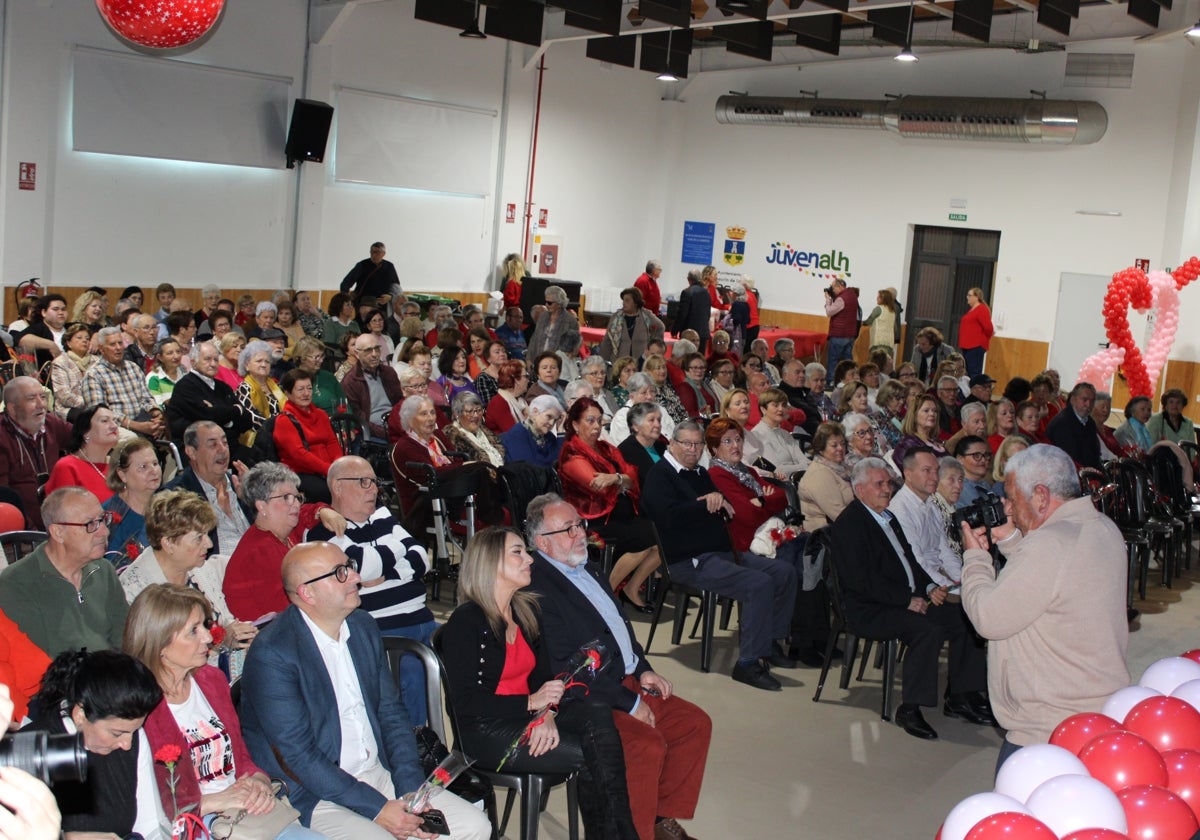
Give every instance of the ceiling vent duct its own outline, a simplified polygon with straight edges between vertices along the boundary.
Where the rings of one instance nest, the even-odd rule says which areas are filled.
[[[740,125],[783,125],[867,129],[891,131],[908,138],[919,138],[1064,145],[1083,145],[1098,142],[1107,130],[1107,112],[1097,102],[1030,99],[907,96],[885,101],[862,100],[768,97],[726,95],[718,98],[716,105],[717,123]]]

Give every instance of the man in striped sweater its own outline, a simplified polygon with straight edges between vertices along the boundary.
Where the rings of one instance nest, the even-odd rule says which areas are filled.
[[[382,635],[401,636],[429,643],[437,625],[426,603],[426,591],[423,579],[430,562],[425,547],[406,531],[386,507],[377,505],[378,488],[376,475],[367,460],[356,456],[346,456],[336,460],[330,467],[327,477],[333,508],[347,520],[345,534],[339,537],[319,523],[306,533],[306,541],[329,541],[340,547],[357,566],[361,579],[361,607],[374,617]],[[426,719],[425,681],[421,664],[413,657],[403,657],[401,665],[401,695],[413,723],[423,723]]]

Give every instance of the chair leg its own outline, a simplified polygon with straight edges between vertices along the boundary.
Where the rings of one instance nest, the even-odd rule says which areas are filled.
[[[671,587],[664,583],[657,587],[655,595],[655,611],[653,616],[646,643],[643,648],[645,653],[649,654],[656,629],[658,625],[668,592]]]
[[[501,833],[497,816],[497,806],[495,788],[493,788],[488,794],[485,799],[485,809],[492,828],[491,840],[499,840]]]
[[[728,630],[731,619],[734,605],[734,601],[732,599],[724,601],[721,605],[720,629],[724,630]]]
[[[676,605],[674,621],[672,632],[672,645],[680,645],[687,612],[690,601],[690,596],[682,591],[678,591],[676,595]]]
[[[819,701],[829,671],[832,654],[834,648],[838,637],[844,628],[844,622],[839,622],[836,626],[832,627],[825,651],[824,661],[822,665],[817,687],[813,700],[815,702]]]
[[[839,683],[842,690],[848,690],[849,686],[855,658],[858,652],[859,644],[859,638],[848,632],[846,635],[842,669]]]
[[[578,775],[572,775],[568,780],[566,784],[568,825],[568,836],[569,840],[579,840],[578,788]]]
[[[895,670],[897,658],[897,640],[890,640],[880,647],[885,656],[885,661],[883,665],[883,684],[881,720],[886,721],[892,721],[892,696]]]
[[[503,815],[499,825],[498,834],[503,835],[506,831],[518,790],[509,788],[507,793],[505,806]]]
[[[873,646],[873,640],[866,639],[861,652],[861,658],[859,662],[859,667],[857,676],[857,680],[861,682],[864,678],[865,672]]]
[[[526,785],[521,797],[521,840],[537,840],[539,824],[543,787],[541,778],[534,774],[526,776]]]
[[[703,600],[703,622],[701,644],[701,671],[707,674],[710,670],[713,642],[717,596],[715,592],[706,591]]]

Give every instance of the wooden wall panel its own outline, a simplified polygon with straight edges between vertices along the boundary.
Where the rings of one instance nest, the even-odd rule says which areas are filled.
[[[1000,393],[1006,383],[1014,377],[1019,376],[1030,379],[1045,368],[1048,362],[1049,344],[1045,342],[1002,337],[997,336],[992,338],[985,362],[985,372],[997,381],[996,394]]]
[[[1161,391],[1172,388],[1179,388],[1187,395],[1188,403],[1183,413],[1200,426],[1200,362],[1168,360]],[[1155,411],[1160,408],[1157,395],[1154,402]]]

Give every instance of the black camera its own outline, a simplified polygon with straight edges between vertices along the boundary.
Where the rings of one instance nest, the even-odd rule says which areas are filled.
[[[983,527],[990,529],[1003,524],[1007,521],[1003,500],[994,493],[988,492],[970,505],[954,512],[952,521],[956,531],[960,530],[964,521],[973,529]]]
[[[837,295],[832,285],[824,288],[824,292],[827,296],[832,297],[836,297]]]
[[[40,732],[19,732],[0,739],[0,766],[8,766],[20,769],[39,779],[47,785],[62,781],[84,782],[87,776],[87,755],[81,734],[68,734],[52,735]]]

